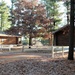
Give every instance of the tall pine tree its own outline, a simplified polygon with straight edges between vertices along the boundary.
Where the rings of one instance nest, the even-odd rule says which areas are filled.
[[[67,24],[70,24],[70,0],[66,0],[64,3],[64,6],[66,7],[67,13],[66,11],[67,19]]]
[[[3,31],[9,28],[10,27],[10,23],[8,19],[9,19],[9,8],[3,0],[0,2],[0,30]]]
[[[59,6],[57,3],[58,0],[42,0],[45,5],[46,5],[47,15],[51,20],[52,18],[53,23],[51,24],[54,25],[51,30],[56,30],[58,28],[58,24],[60,24],[61,20],[59,17],[61,14],[61,12],[60,14],[58,10]]]

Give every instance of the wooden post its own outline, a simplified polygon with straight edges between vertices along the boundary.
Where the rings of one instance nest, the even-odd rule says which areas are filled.
[[[52,34],[52,58],[54,58],[54,49],[53,44],[54,40],[54,36]]]
[[[9,51],[11,51],[11,45],[9,45]]]
[[[2,50],[2,44],[1,46],[1,52]]]
[[[54,58],[54,47],[52,45],[52,58]]]
[[[38,47],[36,45],[36,50],[38,50]]]
[[[64,58],[64,47],[62,45],[62,55]]]
[[[24,45],[22,45],[22,52],[24,52]]]

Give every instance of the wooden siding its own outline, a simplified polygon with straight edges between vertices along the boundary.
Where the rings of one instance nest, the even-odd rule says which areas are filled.
[[[67,26],[61,30],[55,33],[54,34],[54,45],[61,46],[69,46],[69,25]],[[74,38],[75,36],[75,30],[74,32]],[[75,45],[75,39],[74,41],[74,47]],[[71,36],[70,35],[70,37],[71,37]]]
[[[0,44],[18,44],[18,37],[0,37]]]

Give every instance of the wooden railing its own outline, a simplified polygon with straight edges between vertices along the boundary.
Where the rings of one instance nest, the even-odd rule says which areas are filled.
[[[19,49],[23,51],[21,52],[28,51],[37,51],[37,52],[41,50],[46,50],[44,51],[48,50],[50,54],[51,52],[52,54],[52,58],[54,58],[54,55],[57,53],[62,53],[62,56],[64,56],[64,52],[67,52],[69,47],[70,46],[30,46],[31,48],[29,50],[29,46],[23,45],[19,45],[22,47]],[[8,49],[10,52],[13,47],[14,49],[14,46],[20,46],[16,44],[14,45],[0,45],[0,48],[1,50]]]
[[[12,50],[10,49],[14,46],[12,45],[0,45],[0,49],[2,50],[7,49],[10,51]]]
[[[0,45],[0,50],[2,51],[3,50],[7,50],[11,51],[13,47],[14,48],[16,46],[18,46],[18,44],[12,44],[8,45]]]
[[[45,50],[49,50],[50,53],[52,53],[52,58],[54,58],[54,55],[57,53],[62,53],[62,56],[64,56],[64,52],[68,52],[69,48],[68,50],[69,46],[30,46],[31,48],[29,50],[29,46],[25,46],[23,45],[22,51],[36,51]]]
[[[51,50],[51,46],[27,46],[23,45],[22,48],[24,51],[33,50],[38,50],[36,51],[41,50]],[[30,47],[32,48],[29,48]]]
[[[54,54],[57,53],[62,53],[62,56],[64,56],[64,52],[68,52],[69,48],[69,46],[52,46],[52,58],[54,58]]]

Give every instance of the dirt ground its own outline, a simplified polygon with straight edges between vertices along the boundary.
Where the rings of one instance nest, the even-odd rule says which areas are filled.
[[[0,56],[0,75],[75,75],[75,60],[72,61],[68,60],[67,59],[67,53],[64,54],[64,57],[62,57],[61,53],[59,54],[55,54],[55,58],[52,58],[51,54],[49,53],[32,53],[18,52],[10,52],[2,53],[1,51]]]

